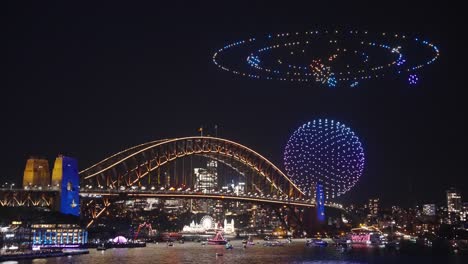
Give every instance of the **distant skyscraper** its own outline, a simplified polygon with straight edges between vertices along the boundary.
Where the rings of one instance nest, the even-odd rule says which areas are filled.
[[[436,214],[436,208],[435,204],[424,204],[423,207],[423,214],[427,216],[435,216]]]
[[[49,185],[51,180],[50,178],[49,165],[47,160],[45,159],[33,158],[29,158],[26,163],[23,178],[23,187],[34,186],[40,186],[45,187]]]
[[[367,219],[369,224],[376,224],[377,222],[378,215],[379,211],[379,199],[377,198],[370,198],[368,202],[368,214]]]
[[[373,216],[374,217],[378,215],[379,209],[379,199],[377,198],[372,198],[374,199],[369,199],[368,205],[369,211],[369,215]]]
[[[196,180],[196,185],[194,186],[204,192],[211,192],[212,189],[217,188],[218,183],[217,174],[217,161],[211,160],[207,162],[207,167],[206,169],[202,168],[194,168],[194,172]]]
[[[447,205],[448,213],[459,213],[461,210],[462,204],[461,195],[459,191],[453,188],[451,188],[446,192],[447,194]]]
[[[468,202],[464,202],[462,207],[462,211],[461,216],[460,218],[462,222],[464,222],[468,221]]]
[[[239,182],[238,185],[234,186],[234,192],[238,195],[243,195],[245,192],[245,183],[243,182]]]

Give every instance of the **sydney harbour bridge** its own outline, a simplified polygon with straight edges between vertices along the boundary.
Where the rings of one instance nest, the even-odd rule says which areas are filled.
[[[309,208],[317,206],[314,197],[308,197],[276,166],[263,156],[250,148],[236,142],[221,138],[201,136],[158,140],[131,147],[115,154],[79,172],[79,184],[80,208],[81,216],[87,220],[88,227],[105,214],[109,214],[109,210],[115,202],[131,199],[159,198],[164,199],[172,198],[185,199],[207,199],[265,204],[276,206],[294,208]],[[53,208],[60,194],[60,189],[52,187],[36,190],[5,188],[0,190],[0,206],[36,206]],[[216,161],[218,174],[216,179],[217,183],[209,188],[201,186],[193,174],[193,161],[202,159]],[[241,192],[221,187],[227,185],[243,183]],[[326,202],[325,206],[341,209],[340,205]]]

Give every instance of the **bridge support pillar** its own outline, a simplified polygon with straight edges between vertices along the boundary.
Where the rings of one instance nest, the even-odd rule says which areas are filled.
[[[62,213],[67,214],[71,214],[76,216],[80,215],[79,185],[79,178],[78,171],[77,160],[73,158],[64,156],[60,156],[56,158],[52,175],[52,182],[53,186],[59,188],[59,197],[57,205],[57,209]]]
[[[317,219],[319,223],[323,223],[325,220],[325,196],[323,190],[323,185],[319,183],[317,183],[315,187],[316,203],[317,215]]]

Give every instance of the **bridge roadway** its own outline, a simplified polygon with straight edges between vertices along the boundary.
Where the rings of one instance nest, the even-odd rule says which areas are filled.
[[[315,207],[315,204],[312,204],[310,200],[287,200],[289,199],[281,200],[276,198],[264,197],[252,195],[249,196],[221,193],[186,192],[170,191],[153,191],[131,190],[80,190],[80,197],[95,198],[99,198],[106,197],[110,198],[114,197],[143,198],[174,198],[197,199],[231,200],[262,203],[270,203],[286,205],[291,205],[309,207]]]
[[[315,207],[314,201],[309,199],[282,199],[271,197],[259,196],[258,194],[246,195],[240,195],[225,193],[210,193],[183,191],[170,191],[166,190],[162,191],[158,190],[116,190],[94,189],[80,189],[80,197],[87,198],[149,198],[174,198],[197,199],[205,199],[228,200],[251,202],[276,204],[285,205],[290,205],[304,207]],[[35,189],[20,189],[0,188],[0,194],[5,193],[16,193],[20,194],[35,193],[59,193],[58,188],[51,188]],[[341,204],[333,203],[325,203],[325,207],[331,207],[344,210],[343,206]]]
[[[80,196],[88,198],[101,198],[105,197],[110,198],[114,197],[143,198],[174,198],[197,199],[205,199],[228,200],[262,203],[267,203],[285,205],[290,205],[304,207],[315,207],[314,201],[307,199],[280,199],[272,197],[259,196],[254,194],[252,195],[240,195],[225,193],[206,193],[198,192],[176,191],[160,191],[126,190],[108,190],[96,189],[91,190],[80,190]],[[333,203],[326,203],[325,206],[332,207],[343,210],[341,205]]]

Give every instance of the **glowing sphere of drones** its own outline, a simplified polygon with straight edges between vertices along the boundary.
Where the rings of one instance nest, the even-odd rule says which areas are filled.
[[[291,136],[286,146],[284,156],[284,161],[285,169],[289,177],[309,196],[313,195],[316,184],[322,184],[326,199],[332,199],[345,193],[351,189],[359,179],[363,172],[365,160],[363,147],[358,138],[350,128],[339,122],[325,119],[319,119],[307,123],[298,128]]]

